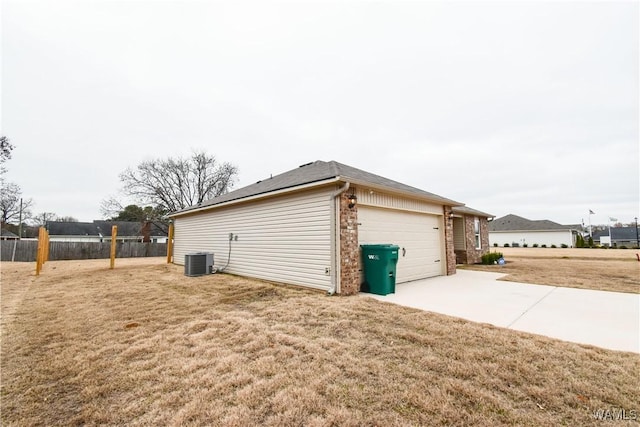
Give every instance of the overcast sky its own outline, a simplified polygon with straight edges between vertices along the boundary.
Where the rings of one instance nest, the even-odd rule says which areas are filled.
[[[478,2],[318,1],[314,2],[176,1],[1,1],[2,48],[1,131],[16,147],[5,178],[22,186],[23,196],[35,200],[34,213],[47,211],[88,221],[101,218],[100,201],[120,191],[119,172],[146,159],[189,155],[192,149],[202,149],[240,167],[236,189],[315,160],[334,160],[450,198],[499,217],[511,213],[531,219],[547,219],[568,225],[587,221],[590,208],[592,223],[606,223],[609,216],[628,223],[639,214],[639,2]]]

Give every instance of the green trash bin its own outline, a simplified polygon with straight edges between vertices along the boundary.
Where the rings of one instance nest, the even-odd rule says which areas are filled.
[[[386,295],[391,293],[395,293],[396,269],[398,258],[399,246],[388,244],[373,244],[369,245],[361,245],[364,276],[364,281],[360,289],[365,292],[381,295]]]

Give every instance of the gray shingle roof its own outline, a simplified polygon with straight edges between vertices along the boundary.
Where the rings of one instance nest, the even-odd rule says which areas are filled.
[[[489,218],[494,217],[494,214],[490,214],[477,210],[471,208],[466,206],[457,206],[452,208],[453,213],[458,214],[472,215],[480,217],[484,217]]]
[[[530,231],[563,230],[578,229],[574,226],[568,225],[563,225],[547,220],[531,220],[512,214],[510,214],[489,222],[488,228],[490,232],[495,231]]]
[[[113,224],[118,226],[118,236],[142,236],[142,224],[138,222],[120,221],[112,221],[96,220],[92,222],[74,222],[52,221],[47,222],[47,227],[49,235],[84,236],[88,235],[91,236],[110,236]],[[154,236],[166,236],[166,233],[152,223],[150,233]]]
[[[10,238],[17,238],[18,236],[14,233],[10,231],[5,229],[1,229],[0,231],[0,235],[1,237]]]
[[[636,240],[636,227],[611,227],[611,236],[613,240],[629,240],[633,241]],[[604,230],[593,231],[593,238],[599,240],[603,236],[609,236],[609,229]]]
[[[223,203],[272,192],[333,179],[339,179],[345,182],[351,182],[355,184],[385,187],[389,189],[402,192],[433,201],[440,202],[445,205],[456,206],[463,204],[423,190],[346,165],[333,161],[316,161],[305,164],[297,168],[247,186],[204,202],[200,205],[194,206],[172,213],[174,215]]]

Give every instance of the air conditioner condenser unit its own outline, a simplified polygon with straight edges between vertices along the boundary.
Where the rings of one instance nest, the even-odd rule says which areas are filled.
[[[194,276],[199,276],[213,273],[214,255],[213,253],[199,252],[201,253],[193,253],[185,255],[185,275],[193,277]]]

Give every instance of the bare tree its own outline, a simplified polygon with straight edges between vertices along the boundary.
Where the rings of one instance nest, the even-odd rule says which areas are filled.
[[[61,216],[63,217],[58,217],[55,219],[56,221],[67,222],[78,222],[78,219],[72,216]]]
[[[47,222],[51,221],[55,221],[59,219],[58,218],[56,214],[51,212],[42,212],[32,217],[32,225],[37,226],[46,226]]]
[[[11,158],[11,152],[14,148],[7,137],[5,136],[0,136],[0,163],[4,163],[7,160]]]
[[[194,152],[190,158],[173,158],[152,160],[143,162],[134,169],[129,168],[120,175],[126,193],[143,205],[151,205],[162,211],[172,212],[195,205],[228,192],[233,185],[237,174],[237,167],[229,163],[218,163],[214,157],[203,152]]]
[[[7,160],[11,159],[11,152],[14,147],[9,141],[9,139],[5,136],[0,136],[0,185],[4,185],[4,175],[7,171],[4,164]]]
[[[4,183],[4,181],[0,187],[0,222],[3,224],[9,223],[15,221],[19,221],[21,207],[22,209],[22,220],[30,218],[31,214],[30,209],[33,203],[32,199],[23,200],[21,205],[22,192],[20,186],[14,183]]]
[[[103,199],[101,203],[100,210],[101,215],[102,214],[103,218],[108,219],[117,216],[124,208],[122,202],[118,198],[110,195],[107,199]]]

